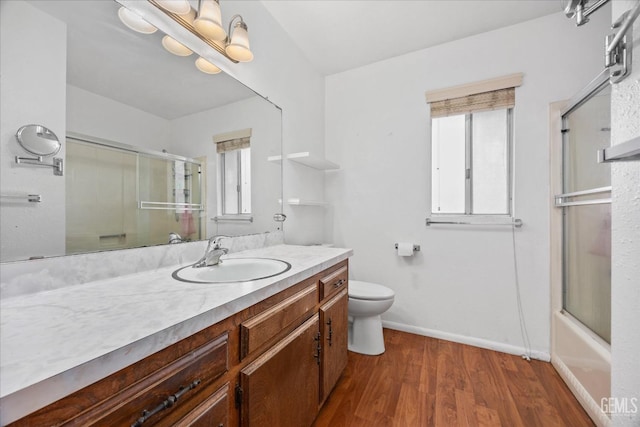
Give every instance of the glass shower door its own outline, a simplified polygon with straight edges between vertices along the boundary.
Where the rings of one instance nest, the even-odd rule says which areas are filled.
[[[610,145],[610,90],[609,85],[574,109],[563,116],[563,194],[556,197],[556,205],[563,210],[563,309],[609,344],[611,335],[611,193],[610,165],[597,163],[596,152]]]

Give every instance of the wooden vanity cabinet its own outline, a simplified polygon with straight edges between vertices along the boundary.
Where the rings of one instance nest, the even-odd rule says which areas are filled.
[[[317,415],[318,405],[320,348],[319,317],[317,313],[240,372],[240,386],[242,390],[241,426],[310,426]]]
[[[345,260],[154,354],[14,422],[9,426],[182,426],[252,426],[310,426],[345,367],[347,358],[347,309],[348,261]]]
[[[329,395],[342,373],[346,367],[348,359],[348,338],[347,334],[348,324],[348,293],[347,289],[343,289],[327,302],[321,306],[319,310],[322,334],[321,380],[320,385],[320,403],[324,402]]]

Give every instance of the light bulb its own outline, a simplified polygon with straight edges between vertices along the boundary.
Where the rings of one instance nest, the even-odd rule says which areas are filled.
[[[221,12],[219,3],[215,0],[201,0],[198,13],[193,25],[198,32],[204,36],[211,39],[220,41],[224,40],[227,36],[226,32],[222,26],[221,21]]]
[[[253,54],[250,49],[247,27],[242,20],[235,25],[230,41],[225,50],[230,57],[240,62],[250,62],[253,58]]]

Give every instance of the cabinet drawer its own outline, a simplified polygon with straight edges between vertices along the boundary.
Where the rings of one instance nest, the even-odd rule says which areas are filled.
[[[227,383],[190,412],[173,426],[175,427],[227,427],[229,415],[229,384]]]
[[[345,265],[326,276],[320,279],[321,301],[331,297],[342,289],[346,289],[348,285],[348,267]]]
[[[72,425],[108,425],[145,426],[152,425],[162,420],[163,416],[175,411],[181,411],[181,404],[190,399],[209,383],[223,375],[228,369],[228,334],[225,334],[211,341],[175,360],[78,416],[72,421]]]
[[[241,349],[240,359],[244,358],[283,331],[294,325],[295,321],[314,308],[318,302],[318,291],[315,281],[302,290],[267,310],[254,317],[247,320],[240,325]]]

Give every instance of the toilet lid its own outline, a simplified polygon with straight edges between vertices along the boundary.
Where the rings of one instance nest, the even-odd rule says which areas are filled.
[[[350,280],[349,283],[348,293],[350,298],[369,300],[384,300],[394,298],[395,294],[394,291],[384,286],[378,284],[354,280]]]

